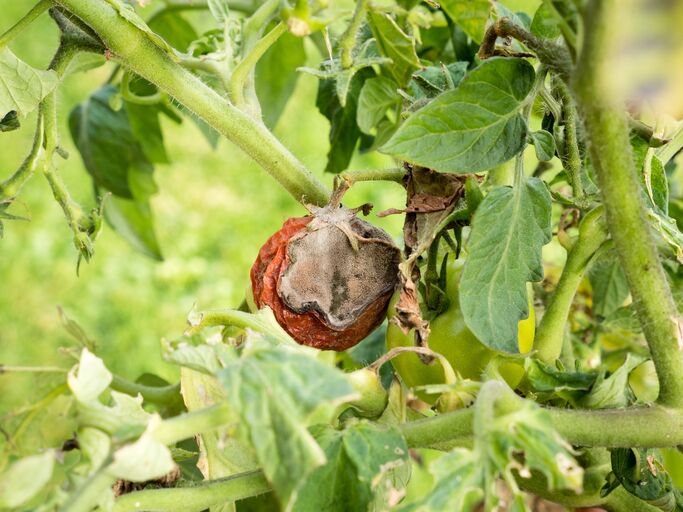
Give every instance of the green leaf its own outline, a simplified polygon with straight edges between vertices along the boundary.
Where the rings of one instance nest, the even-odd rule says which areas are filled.
[[[131,198],[132,194],[128,182],[128,172],[131,167],[151,169],[151,164],[145,155],[141,145],[133,134],[125,107],[115,112],[110,105],[110,100],[116,93],[114,86],[105,86],[97,91],[88,99],[74,108],[69,117],[69,126],[72,138],[81,155],[85,166],[97,186],[107,189],[119,197]]]
[[[582,399],[580,404],[581,408],[594,409],[617,408],[623,408],[631,404],[635,401],[635,397],[629,386],[628,381],[629,374],[638,366],[644,362],[643,358],[627,354],[626,359],[622,365],[613,373],[608,377],[603,373],[598,377],[589,394]]]
[[[552,134],[544,130],[540,130],[529,134],[534,147],[536,155],[539,161],[549,161],[554,157],[556,148],[555,144],[555,140]]]
[[[256,68],[256,92],[261,106],[264,123],[270,128],[274,128],[296,86],[298,75],[294,70],[305,64],[306,57],[303,38],[287,33],[280,37],[276,43],[268,50],[258,62]]]
[[[577,408],[581,398],[587,394],[598,377],[598,373],[594,371],[590,373],[584,372],[570,372],[547,364],[537,359],[527,358],[525,362],[525,379],[536,397],[537,402],[542,403],[559,398]]]
[[[211,375],[215,374],[223,367],[220,358],[220,353],[216,350],[220,344],[211,345],[203,342],[203,338],[198,334],[192,338],[185,336],[171,342],[167,341],[163,341],[163,357],[167,362],[188,368],[195,371]]]
[[[161,478],[176,467],[169,449],[165,445],[155,440],[150,434],[146,433],[136,441],[117,450],[113,455],[113,461],[107,468],[107,473],[117,478],[123,479],[134,482],[141,482]]]
[[[104,390],[107,389],[112,379],[112,374],[105,366],[102,360],[90,352],[87,348],[83,348],[78,365],[74,366],[68,375],[67,380],[70,389],[78,401],[85,403],[95,401]]]
[[[364,81],[373,76],[374,72],[370,70],[363,70],[354,76],[351,82],[345,107],[341,105],[337,96],[335,82],[329,79],[320,81],[316,103],[317,108],[331,123],[329,135],[330,149],[327,156],[328,160],[325,168],[325,172],[337,174],[345,170],[348,166],[361,133],[356,121],[358,100]]]
[[[429,469],[434,478],[435,484],[431,490],[423,494],[418,500],[404,504],[397,509],[398,512],[441,512],[447,510],[466,512],[474,510],[484,497],[484,493],[481,467],[482,463],[474,451],[456,448],[430,464]]]
[[[319,510],[328,512],[354,510],[368,510],[376,494],[384,490],[382,486],[388,482],[384,478],[390,471],[404,465],[408,460],[408,449],[404,438],[396,428],[380,426],[364,422],[353,425],[342,431],[321,425],[312,428],[311,432],[324,451],[327,462],[312,472],[299,492],[294,510]]]
[[[540,37],[552,40],[556,39],[561,35],[561,31],[558,20],[549,8],[546,2],[542,2],[535,13],[530,28],[532,33]]]
[[[394,107],[401,101],[401,97],[397,92],[398,86],[394,80],[380,76],[366,80],[361,90],[358,101],[357,113],[356,118],[358,127],[365,133],[370,133],[379,123],[385,116],[388,109]]]
[[[218,375],[226,390],[228,402],[241,417],[239,429],[247,436],[255,450],[267,478],[271,482],[285,509],[290,509],[298,491],[315,468],[325,463],[325,454],[307,429],[310,424],[329,422],[337,405],[353,397],[353,388],[343,373],[293,349],[280,346],[266,347],[256,345],[247,348],[240,359],[228,365]]]
[[[390,15],[374,8],[369,10],[368,15],[373,34],[379,47],[381,54],[390,59],[393,63],[386,67],[399,85],[403,86],[407,84],[413,72],[422,66],[416,52],[414,39],[404,32]]]
[[[149,28],[158,34],[173,47],[182,52],[186,51],[192,42],[198,38],[198,35],[190,23],[176,11],[165,11],[161,10],[159,14],[155,15],[150,19]]]
[[[614,252],[609,252],[604,254],[591,264],[588,274],[592,289],[593,313],[601,317],[606,317],[614,312],[622,305],[629,295],[630,291],[622,265]]]
[[[21,506],[36,496],[51,479],[54,465],[55,456],[52,451],[47,451],[41,454],[25,457],[14,462],[0,474],[0,508],[13,508]]]
[[[152,212],[148,201],[140,202],[114,197],[110,197],[105,201],[104,215],[111,226],[133,247],[151,258],[161,261],[163,257],[154,230]]]
[[[125,108],[133,137],[139,143],[145,156],[149,162],[158,163],[169,163],[169,159],[164,145],[164,141],[159,119],[160,110],[157,106],[141,105],[129,102],[125,102]],[[152,168],[147,165],[143,168],[151,174]]]
[[[483,343],[492,348],[508,352],[518,352],[518,321],[529,316],[526,282],[542,280],[543,274],[541,247],[551,240],[551,197],[543,181],[537,178],[524,179],[516,188],[500,187],[492,190],[483,200],[474,216],[468,246],[468,258],[464,267],[460,285],[460,301],[466,324]]]
[[[12,110],[7,113],[0,121],[0,132],[7,132],[15,130],[20,128],[20,124],[19,120],[17,116],[17,112]]]
[[[441,0],[439,3],[448,16],[458,25],[462,28],[465,33],[476,43],[480,43],[484,35],[486,23],[488,19],[491,8],[491,3],[487,0],[471,0],[467,1],[459,0]]]
[[[459,85],[466,74],[469,63],[462,61],[457,61],[447,65],[435,66],[428,66],[414,73],[409,86],[409,91],[416,99],[431,98],[435,97],[447,90],[453,89]]]
[[[671,477],[666,471],[659,451],[653,449],[635,448],[616,448],[611,450],[611,456],[612,472],[610,476],[616,479],[616,485],[611,488],[606,484],[603,495],[609,493],[612,489],[620,484],[630,493],[651,505],[663,511],[679,511],[683,505],[683,496],[680,491],[676,489]]]
[[[455,90],[444,93],[408,118],[390,140],[382,147],[381,151],[414,164],[442,171],[462,173],[468,173],[486,170],[505,162],[524,149],[526,138],[526,124],[520,112],[524,100],[531,90],[534,80],[533,66],[521,59],[507,58],[491,58],[469,73]]]
[[[35,69],[16,57],[7,47],[0,49],[0,120],[13,110],[20,117],[25,116],[34,110],[42,100],[56,88],[59,82],[59,76],[52,70],[44,71]]]

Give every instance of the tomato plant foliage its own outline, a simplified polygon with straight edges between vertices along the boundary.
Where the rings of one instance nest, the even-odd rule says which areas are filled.
[[[144,374],[134,383],[112,373],[83,327],[63,314],[74,366],[27,368],[63,374],[60,384],[36,404],[9,414],[0,463],[0,508],[23,510],[162,510],[413,511],[534,510],[540,499],[570,508],[595,506],[614,511],[683,510],[680,448],[683,444],[683,320],[681,316],[683,241],[678,152],[683,148],[682,104],[675,72],[660,68],[655,91],[612,51],[637,53],[644,36],[617,29],[616,0],[547,0],[517,13],[512,2],[447,0],[441,1],[138,0],[41,0],[0,37],[0,132],[22,129],[35,120],[34,142],[22,163],[0,185],[0,235],[11,236],[23,185],[43,174],[72,234],[79,264],[94,257],[100,229],[112,229],[148,258],[163,259],[154,224],[155,166],[170,161],[163,133],[175,123],[193,122],[214,149],[221,135],[240,148],[315,216],[336,214],[345,191],[361,182],[405,188],[406,201],[380,215],[403,215],[402,254],[376,312],[383,312],[396,282],[387,322],[354,347],[339,353],[299,345],[289,334],[292,314],[317,315],[308,302],[276,317],[249,292],[240,308],[190,312],[187,331],[161,343],[164,361],[180,367],[179,383]],[[329,132],[318,135],[329,144],[323,184],[272,134],[303,72],[319,80],[313,105],[329,122]],[[62,34],[47,70],[31,66],[8,45],[46,10]],[[683,65],[680,47],[668,38],[683,13],[678,5],[634,0],[623,15],[634,23],[651,8],[664,20],[648,34],[673,71]],[[48,404],[59,400],[74,435],[59,445],[25,448],[18,440]],[[73,200],[60,173],[61,137],[71,136],[94,194],[92,208]],[[110,75],[62,120],[56,108],[64,78],[103,66]],[[301,272],[320,289],[331,289],[330,312],[342,304],[357,321],[363,308],[348,302],[349,284],[307,262]],[[325,246],[326,254],[357,254],[361,241],[393,244],[383,231],[356,220],[357,233],[337,224],[329,228],[347,252]],[[349,170],[354,154],[377,151],[394,159],[390,169]],[[290,263],[298,255],[285,245],[259,269],[269,276],[270,260]],[[28,369],[3,360],[0,379]],[[368,272],[369,262],[354,277],[384,275],[387,271]],[[313,232],[322,221],[305,221],[301,231]],[[290,278],[288,295],[297,296],[298,278]],[[369,204],[352,211],[369,214]]]

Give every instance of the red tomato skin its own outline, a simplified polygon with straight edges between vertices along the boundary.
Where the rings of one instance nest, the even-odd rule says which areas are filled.
[[[343,330],[336,330],[327,325],[315,311],[299,313],[290,310],[280,297],[278,290],[279,279],[287,264],[287,247],[290,239],[304,229],[314,217],[289,218],[280,230],[271,236],[262,247],[250,272],[255,303],[258,308],[266,306],[270,307],[280,325],[300,344],[324,350],[342,351],[354,346],[382,323],[392,292],[386,294],[366,308],[354,324]]]

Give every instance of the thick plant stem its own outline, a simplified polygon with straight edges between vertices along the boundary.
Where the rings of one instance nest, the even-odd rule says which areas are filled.
[[[11,42],[15,37],[43,13],[49,9],[53,4],[53,0],[40,0],[30,11],[8,30],[0,36],[0,49],[1,49]]]
[[[298,201],[323,205],[328,201],[329,193],[325,186],[292,154],[280,143],[266,127],[238,109],[184,68],[157,46],[140,30],[122,18],[110,4],[102,0],[58,0],[59,4],[82,20],[98,33],[109,49],[124,66],[153,83],[200,117],[243,150],[270,174]]]
[[[539,326],[534,342],[534,347],[538,352],[538,357],[546,363],[552,363],[559,358],[562,351],[564,333],[572,303],[578,287],[593,256],[607,238],[607,233],[604,225],[603,212],[601,207],[590,212],[582,221],[579,231],[579,236],[567,255],[567,260],[558,283]]]
[[[653,239],[648,229],[647,217],[629,139],[628,121],[622,105],[615,103],[614,95],[607,86],[612,69],[609,65],[613,43],[613,24],[609,19],[610,13],[619,8],[617,0],[600,0],[590,2],[586,17],[586,38],[574,88],[585,122],[591,155],[600,186],[607,217],[608,226],[627,278],[638,317],[649,346],[660,384],[659,403],[683,408],[683,323],[679,315]]]
[[[625,409],[579,410],[548,408],[554,428],[570,443],[577,446],[624,447],[665,447],[683,444],[683,411],[658,406]],[[473,409],[469,408],[403,424],[400,428],[410,447],[431,447],[446,443],[451,443],[473,437]],[[497,399],[496,406],[498,411],[515,410],[522,399],[510,393]]]
[[[149,489],[123,495],[116,500],[113,512],[125,512],[143,510],[161,510],[169,512],[198,512],[218,504],[231,502],[265,493],[271,490],[270,486],[261,471],[253,471],[222,479],[207,481],[193,487],[161,489]]]
[[[110,386],[113,390],[135,396],[139,394],[148,402],[172,406],[182,406],[182,398],[180,394],[180,384],[171,384],[164,386],[149,386],[129,381],[118,376],[114,375]]]

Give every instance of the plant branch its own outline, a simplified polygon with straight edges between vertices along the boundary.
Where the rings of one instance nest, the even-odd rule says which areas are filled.
[[[391,181],[401,184],[408,171],[401,167],[394,167],[396,168],[376,169],[368,170],[348,171],[341,173],[340,177],[350,185],[352,185],[358,182],[373,181]]]
[[[192,487],[182,487],[163,489],[151,489],[134,492],[120,496],[115,503],[114,512],[130,512],[142,510],[161,510],[171,512],[199,512],[215,505],[231,502],[269,492],[271,488],[261,471],[250,471],[225,478],[206,481]]]
[[[651,407],[635,407],[627,409],[580,410],[548,408],[554,428],[569,442],[574,445],[588,447],[594,446],[609,447],[669,447],[683,444],[683,411],[659,406]],[[406,423],[399,426],[410,447],[430,447],[446,443],[450,444],[473,436],[473,408],[468,408]],[[497,410],[515,410],[523,399],[510,392],[496,401]]]
[[[551,364],[560,357],[562,350],[564,333],[572,303],[578,287],[593,256],[607,238],[607,232],[604,223],[602,208],[596,208],[586,215],[580,226],[578,238],[568,253],[567,260],[558,283],[541,321],[534,342],[534,347],[538,352],[538,357],[545,362]]]
[[[43,138],[44,130],[42,116],[38,115],[37,124],[34,136],[32,147],[29,153],[17,170],[6,180],[0,184],[0,203],[11,201],[17,196],[24,185],[32,176],[37,168],[41,153],[43,144]]]
[[[586,38],[574,88],[585,120],[590,152],[601,189],[609,229],[628,281],[636,311],[650,350],[660,384],[659,404],[683,407],[683,322],[679,315],[653,239],[648,229],[647,213],[630,145],[628,119],[621,104],[615,104],[614,94],[604,85],[610,83],[606,76],[613,69],[609,66],[614,28],[608,14],[618,7],[616,0],[591,1],[586,14]]]
[[[0,49],[4,48],[8,44],[29,25],[38,18],[41,14],[49,9],[53,4],[53,0],[41,0],[25,15],[10,28],[0,36]]]
[[[683,148],[683,125],[674,135],[669,142],[657,149],[655,153],[664,166]],[[650,146],[653,146],[651,138],[650,140]]]
[[[343,68],[346,69],[350,67],[353,63],[352,51],[356,44],[357,35],[364,17],[365,12],[368,3],[367,0],[357,0],[352,17],[351,22],[341,37],[339,44],[341,55],[341,63]]]
[[[560,80],[556,80],[554,86],[559,94],[562,104],[562,117],[565,127],[565,133],[564,154],[561,160],[566,172],[572,191],[573,196],[576,200],[581,201],[585,195],[581,178],[582,161],[579,148],[577,118],[578,116],[575,103],[566,84]]]
[[[111,5],[102,0],[83,2],[79,0],[57,0],[63,7],[80,18],[98,33],[109,49],[118,56],[124,66],[153,83],[203,119],[220,133],[233,142],[258,163],[288,191],[295,199],[303,203],[326,204],[330,193],[325,186],[260,123],[238,109],[171,58],[139,29],[122,19]]]
[[[230,77],[230,97],[235,106],[242,109],[247,105],[244,88],[258,61],[265,53],[287,30],[286,25],[281,21],[270,31],[257,42],[249,52],[234,69]]]
[[[511,37],[520,41],[536,54],[538,60],[565,81],[570,79],[573,66],[571,57],[566,47],[557,44],[540,38],[516,24],[509,18],[504,17],[499,19],[487,29],[479,51],[479,58],[483,60],[497,54],[495,44],[498,37],[504,38]]]
[[[170,405],[174,406],[178,405],[182,405],[182,398],[180,394],[180,384],[172,384],[165,386],[148,386],[126,380],[114,374],[110,385],[111,389],[134,396],[140,394],[144,400],[152,403]]]

